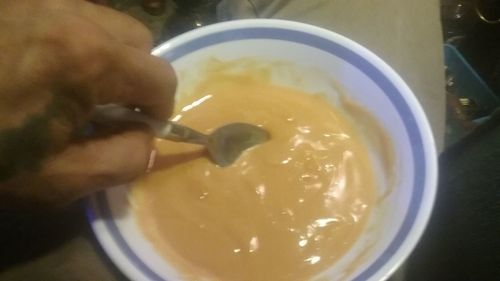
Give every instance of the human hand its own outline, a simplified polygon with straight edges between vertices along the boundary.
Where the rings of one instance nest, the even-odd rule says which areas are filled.
[[[9,207],[47,205],[61,205],[105,187],[128,181],[145,172],[151,148],[152,134],[148,129],[138,126],[124,126],[119,129],[100,131],[92,137],[81,136],[82,131],[96,104],[115,103],[142,108],[143,112],[159,119],[166,119],[171,115],[176,84],[175,75],[169,63],[150,55],[153,40],[147,29],[134,19],[110,9],[81,0],[5,0],[0,3],[0,207]]]

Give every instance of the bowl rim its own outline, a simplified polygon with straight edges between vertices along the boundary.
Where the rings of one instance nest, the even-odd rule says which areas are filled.
[[[438,174],[437,155],[434,139],[428,120],[419,102],[411,90],[399,75],[387,64],[371,51],[348,38],[329,30],[308,24],[285,20],[269,19],[244,19],[218,23],[190,31],[171,39],[155,48],[151,54],[162,57],[172,62],[192,52],[215,44],[244,39],[271,39],[291,41],[326,50],[352,64],[361,64],[368,69],[367,76],[374,80],[374,76],[385,84],[381,87],[380,83],[374,82],[385,91],[390,88],[407,108],[404,121],[410,120],[415,131],[408,130],[405,123],[411,143],[417,142],[412,154],[415,166],[421,165],[419,173],[415,173],[412,193],[406,215],[395,237],[386,249],[377,258],[352,280],[385,280],[400,266],[413,250],[426,227],[435,201]],[[87,210],[88,219],[98,240],[107,254],[119,268],[131,278],[137,278],[137,274],[129,267],[130,262],[151,280],[166,280],[153,271],[138,258],[126,243],[113,221],[104,191],[91,197]],[[335,53],[328,49],[333,46],[337,49]],[[104,225],[97,222],[104,221]]]

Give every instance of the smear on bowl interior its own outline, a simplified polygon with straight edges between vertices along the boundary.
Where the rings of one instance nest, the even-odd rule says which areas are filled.
[[[162,256],[189,280],[247,280],[251,281],[308,280],[334,264],[354,243],[361,233],[376,199],[376,181],[367,149],[355,127],[343,113],[332,106],[320,95],[314,95],[272,83],[269,71],[246,62],[241,69],[241,61],[212,63],[206,74],[188,94],[184,93],[178,101],[174,120],[180,123],[207,133],[222,125],[233,122],[245,122],[262,126],[270,132],[271,140],[247,151],[231,166],[224,168],[216,167],[205,155],[199,146],[158,140],[156,144],[159,153],[157,170],[134,183],[132,195],[135,217],[143,232]]]

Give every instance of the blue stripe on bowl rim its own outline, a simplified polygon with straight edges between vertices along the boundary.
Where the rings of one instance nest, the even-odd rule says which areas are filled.
[[[394,239],[378,258],[367,268],[352,280],[355,281],[365,281],[380,270],[399,248],[409,233],[415,222],[423,199],[426,175],[426,166],[424,144],[420,129],[414,115],[409,106],[395,85],[376,67],[367,60],[353,51],[339,44],[319,36],[296,30],[272,27],[244,27],[212,33],[196,38],[167,51],[159,56],[172,62],[200,49],[214,45],[232,41],[255,39],[266,39],[287,41],[305,45],[322,50],[340,58],[356,67],[366,75],[371,78],[374,83],[379,86],[396,109],[401,117],[411,144],[414,163],[414,176],[411,200],[403,222]],[[121,234],[116,224],[112,218],[112,214],[104,191],[96,195],[97,207],[107,229],[121,251],[135,267],[151,280],[158,281],[167,281],[151,269],[134,253]],[[89,218],[90,223],[94,220],[94,215],[90,213]]]

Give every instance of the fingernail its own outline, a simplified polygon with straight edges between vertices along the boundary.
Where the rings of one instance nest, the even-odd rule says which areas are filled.
[[[156,158],[157,151],[154,149],[152,149],[150,153],[146,170],[146,174],[150,173],[152,170],[154,166]]]

